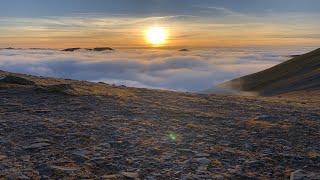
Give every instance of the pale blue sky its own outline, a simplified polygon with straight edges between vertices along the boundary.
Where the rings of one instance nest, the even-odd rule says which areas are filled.
[[[255,13],[259,14],[265,12],[271,11],[278,12],[306,12],[310,13],[315,12],[319,12],[320,8],[320,0],[239,0],[2,0],[0,8],[0,16],[5,17],[32,17],[55,16],[63,16],[75,13],[93,13],[116,14],[126,14],[132,16],[146,16],[155,15],[159,16],[168,15],[178,15],[182,14],[208,16],[208,14],[202,12],[202,7],[221,7],[244,13]]]

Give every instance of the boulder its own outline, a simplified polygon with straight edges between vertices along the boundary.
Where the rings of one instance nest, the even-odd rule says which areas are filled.
[[[0,84],[1,82],[6,83],[12,84],[27,85],[32,85],[36,84],[34,82],[27,79],[15,76],[8,75],[10,76],[0,76]]]

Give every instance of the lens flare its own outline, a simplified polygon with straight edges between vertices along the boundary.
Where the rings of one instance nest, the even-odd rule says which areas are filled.
[[[169,134],[169,138],[174,141],[178,138],[177,137],[176,134],[171,134],[173,133]]]

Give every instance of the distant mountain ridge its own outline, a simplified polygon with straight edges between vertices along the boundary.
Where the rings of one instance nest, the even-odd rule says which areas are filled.
[[[282,94],[295,92],[316,91],[320,91],[320,48],[311,52],[298,56],[297,56],[290,60],[286,61],[268,69],[249,75],[242,77],[226,82],[204,92],[207,93],[217,93],[238,94],[236,93],[245,94],[250,94],[261,95],[265,96]]]
[[[111,51],[115,50],[109,47],[97,47],[95,48],[85,48],[85,50],[92,51],[99,51],[97,52],[104,51],[108,50]],[[71,52],[83,49],[84,48],[66,48],[68,49],[64,49],[61,51]]]

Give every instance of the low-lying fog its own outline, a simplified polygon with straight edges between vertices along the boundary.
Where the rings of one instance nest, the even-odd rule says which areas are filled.
[[[115,49],[115,51],[107,51],[97,52],[82,50],[71,52],[64,52],[57,49],[0,49],[0,70],[36,75],[93,81],[101,81],[112,84],[140,87],[166,89],[178,91],[188,91],[195,92],[207,89],[215,85],[234,78],[256,72],[270,67],[289,59],[287,55],[294,55],[308,52],[316,48],[308,47],[303,48],[293,47],[242,47],[222,48],[190,48],[190,51],[182,52],[175,48],[169,49]]]

